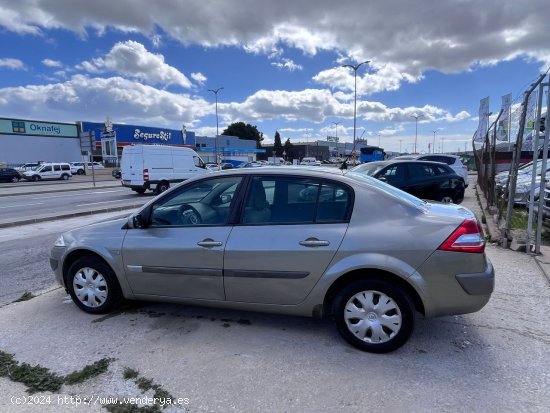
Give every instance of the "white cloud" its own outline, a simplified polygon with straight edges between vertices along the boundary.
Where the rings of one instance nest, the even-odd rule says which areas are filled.
[[[63,64],[59,61],[50,59],[43,59],[42,62],[43,65],[50,67],[61,67],[62,65]]]
[[[191,75],[190,75],[193,80],[200,85],[204,85],[207,80],[207,77],[201,73],[199,72],[195,72],[197,73],[191,73]]]
[[[0,0],[0,26],[17,33],[41,35],[45,30],[61,28],[71,30],[83,36],[90,30],[101,33],[112,27],[123,32],[139,32],[152,37],[161,26],[168,35],[186,45],[198,44],[205,47],[236,46],[251,52],[272,55],[284,46],[297,48],[310,56],[324,50],[335,51],[354,60],[367,59],[394,67],[400,72],[415,79],[427,70],[434,69],[446,72],[464,71],[473,67],[511,59],[520,56],[546,63],[550,63],[550,47],[548,36],[547,0],[531,0],[527,2],[490,0],[416,2],[413,8],[407,0],[368,2],[361,0],[317,0],[314,6],[294,0],[280,0],[276,2],[260,2],[249,0],[195,2],[191,8],[187,2],[170,2],[170,7],[152,7],[149,0],[73,0],[70,8],[63,2],[27,0],[12,1]]]
[[[25,70],[25,66],[23,62],[21,60],[13,58],[0,58],[0,67],[2,67],[14,70]]]
[[[192,98],[188,95],[173,93],[119,77],[103,78],[93,78],[83,75],[76,75],[66,82],[43,85],[32,85],[21,87],[12,87],[0,89],[0,112],[15,117],[33,117],[54,119],[62,121],[72,121],[76,119],[91,120],[104,119],[107,114],[118,122],[130,122],[170,124],[174,125],[191,124],[198,118],[213,113],[212,105],[201,98]]]
[[[89,61],[82,62],[78,67],[92,73],[97,73],[109,71],[138,79],[153,85],[177,85],[187,88],[193,87],[191,83],[185,75],[175,68],[165,63],[163,55],[150,53],[141,43],[130,40],[129,41],[116,43],[107,55],[103,58],[96,58]]]
[[[285,69],[291,72],[297,70],[303,70],[303,66],[296,64],[293,60],[285,58],[284,57],[281,61],[277,62],[272,62],[271,65],[281,69]]]

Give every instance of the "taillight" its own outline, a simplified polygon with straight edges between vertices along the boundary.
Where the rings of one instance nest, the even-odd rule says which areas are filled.
[[[440,250],[457,252],[480,253],[484,253],[485,243],[483,231],[477,220],[473,219],[465,219],[460,225],[440,246],[438,249]]]
[[[149,176],[148,169],[143,169],[143,179],[144,181],[148,181],[149,180]]]

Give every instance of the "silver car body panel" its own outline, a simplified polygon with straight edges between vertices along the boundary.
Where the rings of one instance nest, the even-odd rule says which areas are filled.
[[[353,271],[394,275],[410,285],[422,302],[426,316],[466,313],[479,310],[489,299],[494,281],[494,270],[484,254],[475,254],[439,251],[438,247],[465,219],[474,217],[472,212],[462,206],[443,204],[413,203],[410,196],[398,197],[395,189],[375,180],[355,179],[333,168],[301,166],[218,171],[212,174],[239,175],[275,174],[308,176],[314,178],[333,179],[353,187],[355,199],[350,223],[294,225],[239,225],[168,228],[127,229],[122,227],[132,218],[87,226],[64,234],[66,247],[53,247],[51,261],[57,278],[63,285],[64,262],[71,253],[83,250],[92,252],[103,258],[114,269],[125,298],[186,303],[219,307],[308,316],[317,313],[333,283]],[[197,246],[197,242],[206,239],[219,241],[222,245],[206,248]],[[299,243],[308,239],[327,241],[327,245],[304,246]],[[184,185],[208,177],[191,178]],[[177,189],[179,185],[166,191],[160,198]],[[155,201],[155,197],[142,210]]]

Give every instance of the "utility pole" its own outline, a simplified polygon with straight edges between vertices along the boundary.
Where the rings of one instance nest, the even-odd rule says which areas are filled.
[[[418,123],[418,119],[424,115],[421,114],[419,115],[412,115],[411,117],[415,118],[415,136],[414,151],[415,155],[417,152],[417,141]]]
[[[219,133],[218,112],[218,99],[217,97],[220,90],[224,89],[224,87],[220,87],[216,89],[208,89],[208,91],[214,92],[215,96],[215,101],[216,123],[216,127],[215,148],[215,152],[216,164],[220,165],[220,162],[218,152],[218,139]]]
[[[402,151],[402,139],[399,139],[400,146],[399,147],[399,153],[403,152]]]
[[[435,144],[436,134],[437,130],[433,130],[433,143],[432,150],[433,148],[433,153],[435,153]]]
[[[352,65],[348,64],[341,66],[344,67],[348,67],[354,70],[354,124],[353,143],[353,147],[355,150],[356,138],[356,113],[357,91],[357,71],[362,64],[367,64],[371,62],[369,61],[365,61],[356,65]]]

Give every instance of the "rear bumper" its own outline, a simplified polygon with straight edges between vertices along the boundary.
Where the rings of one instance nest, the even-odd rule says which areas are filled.
[[[495,283],[495,276],[492,264],[488,260],[488,266],[485,272],[475,273],[457,274],[455,277],[466,293],[470,295],[489,295],[493,292]]]

